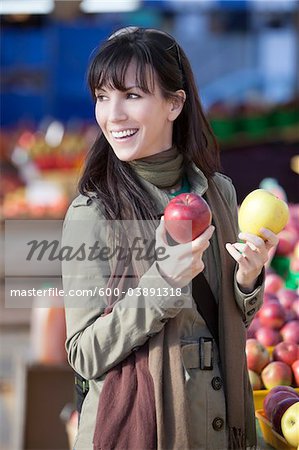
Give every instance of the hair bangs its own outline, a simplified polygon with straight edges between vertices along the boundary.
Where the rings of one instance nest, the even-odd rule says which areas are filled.
[[[154,69],[150,55],[146,48],[141,48],[136,45],[121,45],[110,45],[99,53],[94,60],[90,68],[88,76],[89,84],[93,97],[96,89],[107,88],[120,90],[121,91],[126,91],[128,87],[125,81],[127,71],[131,62],[136,63],[136,86],[146,93],[152,93],[154,89]]]

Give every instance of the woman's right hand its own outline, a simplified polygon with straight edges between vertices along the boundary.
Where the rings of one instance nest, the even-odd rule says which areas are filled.
[[[171,286],[181,288],[189,284],[195,276],[204,270],[204,264],[202,259],[204,251],[209,247],[211,238],[215,229],[214,225],[211,225],[198,237],[191,242],[172,246],[168,244],[166,231],[164,223],[164,217],[162,216],[160,223],[156,231],[156,249],[160,247],[165,248],[166,250],[163,258],[160,257],[157,261],[158,267],[161,274]]]

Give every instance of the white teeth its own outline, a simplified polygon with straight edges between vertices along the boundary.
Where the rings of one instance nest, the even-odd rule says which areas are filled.
[[[139,130],[136,129],[127,129],[129,130],[118,131],[120,132],[113,131],[111,132],[113,137],[116,138],[121,138],[133,135],[134,134]]]

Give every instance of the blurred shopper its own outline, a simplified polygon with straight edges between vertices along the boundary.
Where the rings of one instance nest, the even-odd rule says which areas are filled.
[[[229,178],[219,173],[219,153],[215,139],[202,110],[190,64],[183,50],[171,36],[159,30],[128,27],[113,34],[101,47],[91,63],[88,75],[91,91],[95,101],[95,115],[100,128],[99,136],[89,154],[79,186],[80,194],[70,205],[64,224],[63,248],[73,248],[74,242],[80,243],[80,252],[62,262],[66,307],[67,335],[66,345],[70,364],[79,375],[89,381],[89,389],[83,403],[75,449],[125,450],[242,449],[256,447],[254,410],[245,357],[245,331],[262,302],[263,268],[270,250],[277,242],[277,237],[267,230],[263,230],[264,239],[248,234],[239,234],[244,243],[238,243],[237,208],[235,191]],[[205,197],[212,211],[214,223],[190,243],[170,245],[161,215],[170,199],[182,192],[193,192]],[[135,250],[138,244],[140,251],[147,249],[149,257],[124,259],[110,249]],[[75,298],[67,293],[84,290],[90,294]],[[166,251],[167,258],[157,258],[161,248]],[[151,254],[148,245],[153,242],[157,245]],[[206,305],[213,305],[212,313],[205,310]]]

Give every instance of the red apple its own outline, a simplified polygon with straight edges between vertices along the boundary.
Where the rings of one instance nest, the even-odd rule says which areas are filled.
[[[281,342],[275,346],[272,356],[274,361],[282,361],[290,366],[294,363],[293,362],[299,359],[299,345],[292,343],[285,342]]]
[[[299,446],[299,401],[289,407],[282,416],[281,421],[281,426],[282,434],[289,444],[297,449]]]
[[[274,273],[269,273],[266,275],[265,282],[265,292],[268,293],[274,294],[282,288],[284,283],[282,278],[278,275]]]
[[[292,365],[292,369],[293,373],[296,386],[299,387],[299,359],[295,361]]]
[[[293,320],[291,321],[286,323],[280,331],[282,337],[285,342],[292,342],[298,344],[299,344],[299,320]]]
[[[274,329],[280,329],[285,322],[285,312],[283,307],[279,303],[271,301],[268,302],[262,306],[259,312],[259,319],[262,326],[266,326],[271,328]]]
[[[297,299],[298,299],[298,297],[295,291],[290,289],[285,288],[281,288],[277,293],[277,296],[280,303],[285,309],[291,309],[294,301]]]
[[[258,340],[254,339],[247,339],[246,344],[246,350],[247,368],[259,374],[260,374],[261,370],[270,362],[270,356],[267,350]]]
[[[250,325],[247,330],[247,339],[254,338],[255,338],[255,335],[256,331],[261,327],[259,319],[255,316],[252,321]]]
[[[299,394],[297,393],[293,387],[289,386],[278,385],[271,389],[264,399],[263,402],[263,409],[266,415],[266,417],[270,419],[271,415],[272,410],[273,411],[274,407],[278,402],[278,401],[284,399],[282,398],[295,397],[299,398]],[[279,398],[275,395],[280,394]]]
[[[282,400],[275,406],[271,415],[271,420],[273,428],[275,431],[282,435],[281,422],[282,417],[289,407],[294,404],[299,402],[299,399],[294,397],[295,398],[289,397],[291,398],[286,398]]]
[[[263,298],[263,302],[264,304],[270,301],[271,303],[271,301],[278,302],[279,304],[279,300],[277,296],[277,295],[270,293],[265,292]]]
[[[262,387],[262,382],[260,376],[255,372],[251,370],[248,370],[249,378],[251,386],[253,390],[260,390]]]
[[[209,206],[203,198],[196,194],[192,193],[184,193],[175,197],[169,202],[164,211],[165,228],[171,237],[178,243],[185,243],[193,240],[205,231],[211,223],[212,215]],[[191,232],[191,222],[192,224],[192,235]]]
[[[283,385],[290,386],[292,382],[292,371],[290,367],[286,364],[280,361],[274,361],[267,365],[263,370],[261,374],[262,380],[264,385],[266,389],[270,389],[274,387],[279,385]]]
[[[285,310],[286,316],[286,322],[289,322],[297,319],[297,316],[295,312],[291,309],[292,310]]]
[[[267,327],[260,327],[256,332],[255,334],[256,338],[260,343],[266,347],[275,345],[282,341],[282,338],[278,330],[275,330],[271,328]]]
[[[295,231],[290,229],[286,229],[281,231],[278,235],[279,240],[276,251],[277,254],[282,256],[286,256],[292,253],[293,250],[297,242],[297,235]]]
[[[296,315],[297,319],[299,319],[299,300],[295,300],[292,305],[292,311],[294,311]]]

